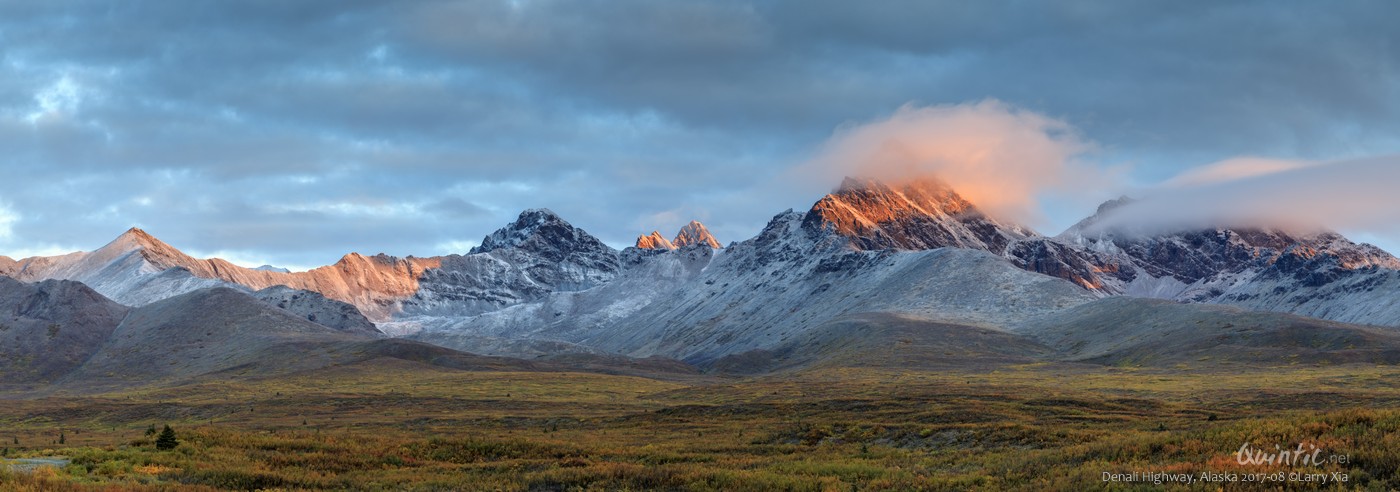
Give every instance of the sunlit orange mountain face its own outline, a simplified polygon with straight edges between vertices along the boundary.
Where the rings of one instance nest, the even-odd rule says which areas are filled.
[[[723,248],[720,244],[703,224],[698,221],[691,221],[679,231],[673,241],[665,238],[655,231],[648,235],[638,236],[635,247],[643,249],[675,249],[697,244],[701,244],[714,249]]]

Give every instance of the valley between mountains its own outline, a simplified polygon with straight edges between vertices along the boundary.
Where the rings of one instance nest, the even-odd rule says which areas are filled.
[[[0,427],[18,455],[71,454],[75,461],[51,477],[3,472],[0,479],[31,487],[367,489],[640,489],[765,490],[1048,489],[1095,482],[1099,472],[1148,466],[1205,471],[1234,470],[1229,454],[1249,439],[1322,442],[1357,459],[1327,469],[1347,472],[1367,487],[1400,487],[1395,446],[1400,365],[1400,258],[1329,231],[1296,232],[1265,228],[1202,229],[1148,235],[1100,225],[1130,198],[1105,203],[1095,214],[1054,237],[990,216],[935,178],[895,183],[849,178],[806,210],[779,212],[752,238],[724,243],[695,221],[670,238],[654,230],[619,252],[551,210],[529,209],[464,254],[422,258],[350,253],[334,264],[298,273],[195,258],[134,227],[95,251],[0,261]],[[137,432],[156,421],[177,424],[189,445],[183,454],[151,451]]]

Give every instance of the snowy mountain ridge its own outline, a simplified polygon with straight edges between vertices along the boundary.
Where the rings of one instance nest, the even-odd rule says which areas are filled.
[[[49,279],[76,280],[125,305],[141,306],[203,288],[229,285],[338,329],[370,333],[355,318],[355,310],[375,321],[381,331],[474,352],[502,355],[538,355],[565,352],[603,352],[640,356],[661,355],[704,363],[790,342],[844,317],[876,312],[996,329],[1110,296],[1152,297],[1183,302],[1228,304],[1254,310],[1286,312],[1344,322],[1400,327],[1400,260],[1373,246],[1353,243],[1335,232],[1300,234],[1264,229],[1213,229],[1144,236],[1094,227],[1105,214],[1131,201],[1125,198],[1104,203],[1095,214],[1059,236],[1046,237],[1024,226],[991,218],[943,182],[931,179],[892,184],[850,177],[804,212],[779,213],[753,238],[722,248],[702,223],[691,221],[670,241],[656,233],[639,238],[637,246],[618,251],[546,209],[532,209],[487,236],[467,254],[425,258],[348,254],[335,264],[301,272],[243,268],[220,259],[195,259],[135,228],[94,252],[13,260],[0,256],[0,273],[29,283]]]

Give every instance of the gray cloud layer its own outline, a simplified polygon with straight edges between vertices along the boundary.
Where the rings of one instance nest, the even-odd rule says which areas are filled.
[[[140,225],[184,249],[253,261],[308,266],[332,261],[348,250],[428,255],[460,250],[528,207],[549,207],[615,245],[653,229],[672,231],[693,217],[707,222],[722,240],[744,239],[779,209],[807,205],[820,190],[769,192],[842,124],[883,119],[905,104],[942,105],[994,99],[1068,123],[1098,145],[1101,163],[1133,163],[1133,179],[1153,183],[1191,166],[1241,155],[1317,160],[1400,152],[1400,34],[1388,24],[1400,11],[1390,2],[1189,4],[1178,2],[844,2],[826,1],[684,2],[463,1],[459,2],[191,2],[0,2],[0,249],[3,253],[93,247],[131,225]],[[1086,210],[1050,210],[1054,224],[1070,223]]]

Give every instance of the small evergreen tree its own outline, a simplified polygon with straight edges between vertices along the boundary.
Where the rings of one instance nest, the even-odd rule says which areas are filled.
[[[58,442],[60,445],[65,444],[66,444],[66,436],[65,434],[62,430],[60,433],[60,437]]]
[[[165,425],[163,430],[160,433],[155,443],[158,450],[171,450],[178,446],[179,442],[176,437],[175,431],[168,425]]]
[[[151,424],[145,432],[145,436],[148,437],[152,437],[156,435],[157,431],[154,425],[155,424]]]

